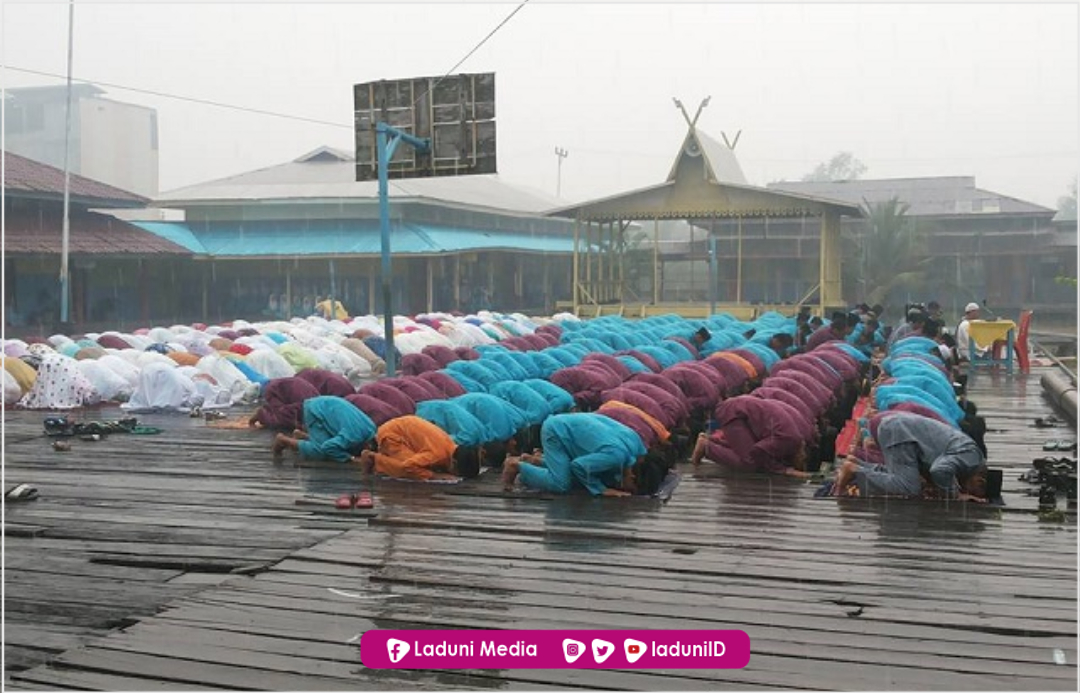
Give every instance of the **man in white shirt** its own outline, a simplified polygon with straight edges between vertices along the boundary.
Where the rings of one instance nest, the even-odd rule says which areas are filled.
[[[966,362],[970,360],[970,349],[972,342],[969,332],[969,322],[972,320],[978,320],[980,315],[980,308],[977,303],[971,302],[965,308],[965,312],[964,317],[959,324],[956,331],[956,343],[959,358],[961,362]],[[987,351],[987,347],[981,347],[975,342],[974,347],[977,354],[981,356],[985,355]]]

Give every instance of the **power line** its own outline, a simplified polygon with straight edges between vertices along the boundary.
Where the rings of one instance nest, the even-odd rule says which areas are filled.
[[[444,80],[465,62],[491,38],[521,10],[531,0],[524,0],[513,10],[493,29],[462,58],[431,86],[432,92],[436,86]],[[414,108],[423,96],[422,93],[413,104]]]
[[[354,130],[354,125],[283,113],[200,98],[136,87],[98,80],[71,76],[72,80],[82,83],[91,84],[137,93],[254,114],[343,129]],[[461,59],[434,83],[433,88],[449,76],[488,41],[522,9],[532,0],[524,0]],[[67,75],[46,71],[8,65],[3,68],[22,73],[61,79],[67,79]]]
[[[104,86],[117,89],[215,107],[240,111],[260,115],[299,121],[326,126],[353,130],[353,125],[282,113],[261,109],[175,94],[79,77],[72,77],[73,81]],[[5,69],[30,74],[65,79],[66,75],[44,71],[6,65]]]

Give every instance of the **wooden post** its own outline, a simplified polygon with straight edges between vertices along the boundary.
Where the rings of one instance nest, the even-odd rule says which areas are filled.
[[[653,284],[653,304],[658,305],[660,301],[660,271],[659,248],[659,227],[658,218],[654,218],[654,252],[653,257],[654,261]]]
[[[737,276],[736,299],[736,303],[741,305],[742,301],[742,272],[743,258],[742,243],[743,239],[742,224],[742,216],[737,217],[737,231],[738,235],[737,244]]]
[[[840,248],[840,227],[838,214],[826,210],[822,215],[822,221],[820,251],[820,308],[824,312],[827,307],[839,306],[842,302],[842,290],[840,269],[841,261],[839,256]]]
[[[576,316],[579,304],[579,289],[580,274],[579,270],[580,258],[579,239],[580,241],[580,219],[575,217],[574,227],[573,264],[572,271],[573,275],[572,286],[572,300],[573,312]]]
[[[372,266],[371,270],[368,275],[368,311],[369,315],[376,315],[375,301],[376,291],[375,260],[371,260],[370,263]]]
[[[433,282],[433,276],[434,270],[432,257],[427,257],[425,261],[427,269],[427,298],[426,302],[427,306],[427,312],[429,313],[433,312],[433,295],[434,291]]]
[[[605,247],[605,226],[602,222],[598,227],[597,231],[598,241],[598,269],[597,282],[593,294],[598,303],[602,303],[606,301],[606,285],[604,275],[604,259],[607,251]]]
[[[202,291],[201,314],[201,321],[205,324],[210,323],[208,311],[209,299],[208,275],[209,271],[205,264],[202,268]]]
[[[461,258],[460,253],[454,256],[454,306],[456,310],[461,310],[461,297],[460,293],[461,275]]]

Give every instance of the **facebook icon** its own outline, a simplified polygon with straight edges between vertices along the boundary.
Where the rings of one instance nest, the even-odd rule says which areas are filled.
[[[396,664],[410,652],[410,646],[408,643],[398,639],[391,638],[387,642],[387,647],[388,655],[392,663]]]

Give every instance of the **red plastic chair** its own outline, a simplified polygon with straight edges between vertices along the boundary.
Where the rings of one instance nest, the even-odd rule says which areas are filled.
[[[1025,373],[1030,373],[1030,367],[1028,337],[1033,311],[1029,310],[1025,310],[1021,312],[1018,324],[1017,334],[1014,346],[1015,352],[1021,371]]]

